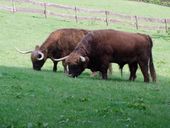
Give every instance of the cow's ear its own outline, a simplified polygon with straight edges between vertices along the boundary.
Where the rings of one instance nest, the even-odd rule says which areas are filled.
[[[36,45],[35,48],[35,50],[38,50],[39,49],[39,45]]]

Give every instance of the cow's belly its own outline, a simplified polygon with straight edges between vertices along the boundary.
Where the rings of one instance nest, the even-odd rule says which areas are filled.
[[[126,63],[124,64],[128,63],[132,63],[137,61],[137,56],[133,55],[129,56],[125,55],[120,56],[118,55],[114,55],[111,61],[111,62],[116,63]]]

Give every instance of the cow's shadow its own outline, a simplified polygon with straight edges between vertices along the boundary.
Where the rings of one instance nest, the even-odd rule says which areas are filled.
[[[114,74],[109,75],[108,74],[108,79],[107,80],[103,80],[101,76],[98,74],[96,76],[92,76],[89,72],[85,72],[83,73],[79,76],[80,79],[87,80],[91,79],[92,80],[98,80],[105,81],[120,82],[130,82],[143,83],[143,81],[137,79],[134,81],[130,81],[128,78],[129,74],[128,73],[124,73],[124,75],[123,76],[119,75],[121,76],[115,75],[116,74],[121,74],[119,72],[115,72]]]

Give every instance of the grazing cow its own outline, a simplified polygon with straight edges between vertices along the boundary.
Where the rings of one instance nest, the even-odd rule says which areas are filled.
[[[137,65],[138,63],[140,67],[144,78],[144,82],[149,82],[149,75],[148,71],[150,68],[150,73],[153,81],[156,81],[156,75],[153,62],[152,55],[152,41],[150,37],[150,36],[142,34],[136,33],[132,33],[124,32],[113,30],[98,30],[90,32],[81,40],[81,41],[70,55],[65,57],[66,61],[68,65],[69,71],[70,76],[75,77],[79,75],[83,72],[85,68],[89,68],[93,71],[100,71],[103,79],[107,79],[107,70],[110,62],[117,63],[120,65],[129,64],[129,69],[130,67],[131,74],[129,79],[131,80],[135,79],[136,75]]]
[[[34,51],[22,51],[18,49],[17,49],[19,52],[24,54],[31,53],[31,58],[34,71],[35,70],[41,70],[42,67],[47,59],[48,58],[50,58],[53,62],[54,63],[53,70],[55,73],[57,70],[57,65],[58,61],[53,60],[53,58],[60,58],[69,54],[73,51],[78,42],[89,32],[88,30],[78,29],[59,29],[51,33],[45,41],[41,46],[36,46]],[[64,72],[66,72],[66,66],[63,60],[63,63],[62,63],[64,67]]]

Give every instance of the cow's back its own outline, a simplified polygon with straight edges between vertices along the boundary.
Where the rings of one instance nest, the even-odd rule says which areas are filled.
[[[60,57],[67,55],[73,51],[78,42],[80,42],[83,37],[89,32],[88,30],[78,29],[59,29],[55,31],[50,34],[49,36],[42,45],[42,50],[45,47],[46,48],[51,52],[56,55],[57,58]],[[49,54],[51,54],[50,52]]]
[[[86,36],[84,40],[88,40],[88,41],[91,46],[91,53],[94,57],[99,56],[110,56],[114,62],[118,62],[120,60],[125,62],[129,61],[129,58],[131,59],[130,61],[133,61],[133,59],[137,59],[137,56],[141,55],[139,54],[148,53],[146,52],[150,50],[150,43],[147,37],[148,37],[147,35],[135,33],[131,33],[118,31],[112,30],[98,30],[91,32],[88,34]]]
[[[58,46],[62,49],[66,49],[64,50],[68,49],[66,50],[72,50],[70,51],[74,50],[75,47],[88,32],[88,31],[81,29],[61,29],[60,31],[59,29],[60,35],[60,39],[59,37]]]

